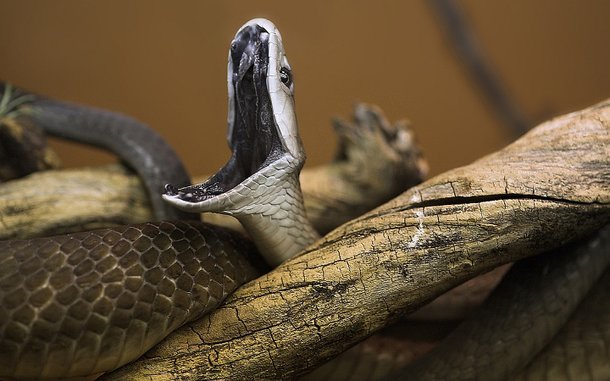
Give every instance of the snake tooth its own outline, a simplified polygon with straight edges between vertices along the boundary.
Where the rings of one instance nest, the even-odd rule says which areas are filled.
[[[66,375],[85,375],[113,369],[137,358],[173,330],[215,308],[228,294],[257,273],[242,254],[255,250],[251,244],[222,229],[195,222],[160,222],[118,227],[37,239],[0,242],[0,377],[43,378]]]

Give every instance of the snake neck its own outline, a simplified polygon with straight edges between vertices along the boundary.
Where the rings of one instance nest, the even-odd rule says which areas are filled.
[[[294,256],[319,238],[317,233],[306,216],[298,174],[292,173],[276,185],[271,192],[264,192],[265,185],[258,188],[263,190],[260,194],[256,196],[257,202],[251,202],[235,210],[224,212],[234,216],[239,220],[250,235],[261,253],[270,265],[275,266]],[[264,175],[260,180],[265,180]]]
[[[237,218],[247,230],[251,234],[256,245],[270,265],[276,266],[288,259],[293,257],[303,249],[319,238],[318,233],[309,225],[304,223],[307,217],[303,216],[297,220],[289,219],[277,220],[263,214],[255,214],[253,215],[247,215]]]

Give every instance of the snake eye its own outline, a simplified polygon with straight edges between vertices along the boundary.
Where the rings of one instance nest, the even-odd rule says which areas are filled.
[[[290,87],[292,83],[292,75],[290,69],[286,68],[287,67],[282,67],[280,70],[280,78],[283,84],[290,88]]]

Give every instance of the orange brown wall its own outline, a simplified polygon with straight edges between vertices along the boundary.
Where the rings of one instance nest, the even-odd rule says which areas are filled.
[[[336,143],[329,121],[334,116],[348,116],[355,101],[373,102],[383,108],[391,120],[407,117],[413,122],[434,174],[467,163],[508,143],[513,139],[456,57],[434,11],[426,1],[221,1],[162,1],[0,0],[0,78],[38,93],[130,114],[158,130],[178,151],[193,175],[214,172],[229,157],[225,142],[226,120],[226,60],[229,43],[238,27],[252,17],[267,17],[279,26],[295,76],[298,119],[311,166],[331,160]],[[459,2],[491,63],[515,101],[532,122],[581,108],[610,96],[609,1],[537,0],[468,1]],[[114,160],[110,154],[53,141],[67,166],[105,163]]]

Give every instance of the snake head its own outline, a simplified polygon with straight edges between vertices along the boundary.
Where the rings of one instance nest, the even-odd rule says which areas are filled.
[[[306,159],[298,133],[293,98],[294,87],[291,69],[285,54],[280,33],[273,23],[265,19],[254,19],[243,25],[236,34],[231,44],[228,59],[228,141],[232,154],[227,164],[205,182],[178,189],[168,184],[163,199],[180,209],[191,212],[217,212],[235,215],[250,213],[252,204],[260,204],[276,185],[289,178],[297,177]]]

